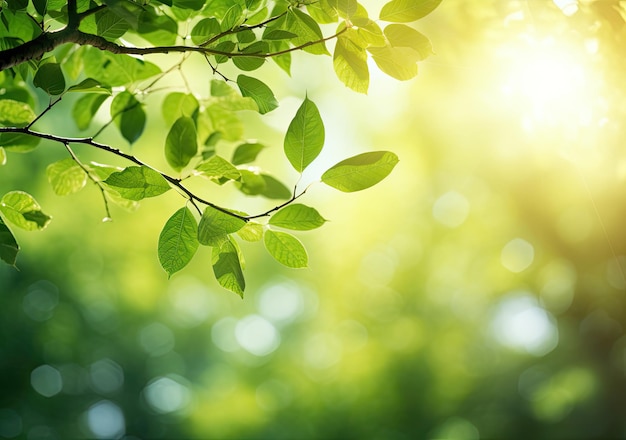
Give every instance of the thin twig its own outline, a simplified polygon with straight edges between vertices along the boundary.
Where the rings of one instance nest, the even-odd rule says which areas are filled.
[[[26,128],[30,128],[39,120],[49,111],[51,110],[54,105],[61,101],[62,97],[62,95],[57,99],[53,101],[51,97],[48,105],[47,108],[42,111],[35,119],[28,124]]]

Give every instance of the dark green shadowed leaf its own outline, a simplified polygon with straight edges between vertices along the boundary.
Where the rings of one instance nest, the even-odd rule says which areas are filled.
[[[415,21],[426,16],[439,6],[442,0],[392,0],[383,6],[379,16],[381,20],[391,22],[402,23]]]
[[[59,95],[63,93],[65,89],[65,79],[59,63],[47,63],[40,66],[33,79],[33,83],[36,87],[40,88],[50,95]]]
[[[37,147],[40,142],[40,138],[19,133],[0,133],[0,146],[4,148],[7,151],[14,152],[18,152],[22,153],[30,151]]]
[[[247,163],[253,162],[261,151],[265,148],[265,145],[259,143],[253,142],[247,142],[242,144],[238,145],[233,154],[232,161],[232,165],[239,165]]]
[[[237,79],[237,83],[241,92],[242,96],[252,98],[257,105],[259,113],[264,114],[269,112],[278,107],[278,102],[270,88],[261,81],[255,78],[244,75],[239,75]]]
[[[23,229],[30,231],[44,229],[52,218],[42,212],[40,206],[30,194],[20,191],[13,191],[5,194],[0,201],[0,211],[9,222]]]
[[[124,91],[115,96],[112,101],[110,111],[113,118],[123,137],[131,144],[135,142],[142,134],[146,123],[146,115],[140,103],[131,93]]]
[[[302,204],[292,204],[283,208],[274,214],[270,219],[269,224],[275,226],[295,230],[310,230],[315,229],[323,225],[326,221],[319,213],[316,209]]]
[[[211,246],[219,245],[224,240],[227,235],[236,232],[242,228],[246,222],[242,219],[221,211],[208,205],[203,214],[198,227],[198,240],[200,244]]]
[[[56,194],[61,196],[71,194],[77,192],[83,188],[87,181],[87,175],[83,169],[71,158],[67,158],[48,165],[46,171],[47,177],[55,193]]]
[[[295,237],[290,234],[283,232],[267,230],[264,235],[264,244],[269,253],[279,262],[287,267],[296,268],[302,268],[307,266],[308,262],[308,255],[302,243]]]
[[[243,298],[245,287],[245,281],[242,269],[242,264],[240,258],[240,253],[236,244],[231,237],[227,237],[227,239],[222,241],[219,246],[212,247],[212,264],[215,277],[219,284],[223,287],[237,294]]]
[[[177,119],[171,128],[167,136],[165,146],[165,157],[170,166],[178,171],[182,170],[197,153],[197,135],[195,125],[193,119],[184,116]]]
[[[4,222],[2,218],[0,218],[0,259],[9,265],[14,266],[16,261],[17,254],[19,250],[19,246],[16,241],[12,233],[8,227]]]
[[[184,207],[177,211],[169,218],[160,234],[158,244],[158,257],[161,265],[169,277],[183,268],[189,263],[196,252],[199,245],[197,238],[197,223],[191,211],[188,208]]]
[[[118,172],[114,172],[108,177],[104,181],[108,186],[119,194],[123,198],[136,201],[146,198],[158,196],[166,192],[171,188],[168,183],[162,175],[153,169],[143,166],[130,166]]]
[[[301,172],[318,156],[322,149],[324,143],[325,135],[324,126],[318,110],[315,104],[306,97],[288,128],[284,141],[284,152],[289,161],[297,171]]]
[[[264,189],[262,190],[260,194],[265,197],[269,199],[274,199],[285,200],[290,199],[292,195],[290,189],[285,186],[282,182],[271,176],[266,174],[261,174],[265,185]]]
[[[80,130],[84,130],[88,128],[93,118],[101,106],[108,98],[107,95],[90,93],[80,97],[74,104],[72,111],[72,116],[77,126]]]
[[[376,184],[386,177],[392,170],[398,162],[397,156],[393,153],[386,151],[375,151],[361,154],[347,159],[338,163],[332,167],[323,174],[321,179],[325,184],[345,192],[353,192],[362,190],[370,187]]]

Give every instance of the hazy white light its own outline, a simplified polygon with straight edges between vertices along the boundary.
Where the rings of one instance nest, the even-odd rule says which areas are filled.
[[[280,336],[274,325],[262,317],[257,315],[250,315],[240,320],[235,327],[235,336],[237,341],[241,347],[250,353],[257,356],[264,356],[269,354],[276,350],[280,343]]]
[[[304,304],[301,289],[294,283],[278,283],[271,285],[262,291],[259,297],[259,311],[262,316],[276,323],[284,324],[292,321],[303,312]]]
[[[88,429],[98,438],[114,439],[122,437],[125,432],[125,421],[124,416],[120,408],[110,401],[103,400],[90,407],[86,414]]]
[[[579,8],[578,4],[578,0],[553,0],[554,4],[562,11],[564,15],[568,16],[572,16],[577,12]]]
[[[532,263],[534,259],[534,249],[532,245],[523,239],[517,238],[507,243],[503,248],[501,252],[501,262],[504,267],[512,272],[517,273],[527,269]]]
[[[233,352],[239,349],[239,345],[235,336],[235,328],[237,324],[237,320],[232,317],[225,317],[216,322],[212,327],[211,336],[213,343],[222,350],[228,352]]]
[[[558,345],[558,332],[553,317],[540,306],[535,298],[528,294],[516,294],[505,298],[498,306],[492,324],[493,333],[500,344],[538,356],[542,356],[553,350]]]
[[[325,369],[331,367],[340,361],[342,352],[342,348],[340,343],[334,335],[327,333],[319,333],[309,338],[304,345],[304,361],[310,366],[317,369]]]
[[[152,356],[160,356],[166,354],[174,348],[175,342],[174,335],[168,327],[160,323],[153,323],[141,329],[139,336],[139,343],[146,353]]]
[[[470,205],[466,197],[459,193],[454,191],[449,191],[438,198],[433,206],[432,213],[434,218],[440,223],[451,228],[457,227],[464,223],[468,216],[470,208]]]
[[[33,370],[31,373],[31,385],[33,389],[43,396],[48,397],[54,396],[62,390],[63,384],[60,372],[56,369],[49,365],[41,365]]]
[[[167,377],[160,377],[150,382],[144,391],[144,395],[151,408],[157,412],[164,414],[178,411],[185,408],[189,403],[191,399],[191,394],[189,388],[181,382],[186,382],[183,378],[175,375],[171,375]]]

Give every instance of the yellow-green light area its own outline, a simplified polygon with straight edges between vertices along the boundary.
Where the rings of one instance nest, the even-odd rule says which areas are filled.
[[[23,252],[19,271],[1,267],[0,434],[2,438],[64,438],[74,432],[85,438],[244,439],[494,439],[623,438],[626,434],[626,227],[626,98],[625,93],[626,5],[616,0],[444,0],[438,9],[415,26],[432,40],[435,55],[420,63],[416,79],[401,83],[378,72],[372,62],[369,95],[358,95],[336,80],[330,59],[294,54],[292,78],[269,64],[265,79],[281,98],[281,107],[267,116],[246,115],[246,135],[269,144],[260,164],[288,183],[299,177],[281,164],[283,132],[305,94],[317,103],[326,128],[326,148],[302,176],[302,185],[312,182],[337,161],[360,152],[383,149],[395,152],[401,160],[390,176],[375,187],[348,196],[318,183],[298,201],[315,206],[328,221],[322,228],[298,235],[309,251],[309,268],[291,270],[277,264],[261,247],[242,242],[247,283],[245,300],[220,288],[212,276],[210,248],[201,248],[187,269],[169,279],[157,264],[156,245],[160,228],[182,202],[177,194],[144,203],[133,213],[115,209],[112,222],[102,223],[101,201],[96,189],[60,199],[44,183],[28,183],[55,219],[44,233],[19,234]],[[134,151],[163,162],[159,127],[147,128],[147,140]],[[218,203],[254,211],[256,201],[211,188]],[[200,64],[186,75],[205,86],[210,73]],[[34,159],[16,158],[25,167],[45,167],[47,153]],[[29,182],[29,174],[12,172],[12,182]]]

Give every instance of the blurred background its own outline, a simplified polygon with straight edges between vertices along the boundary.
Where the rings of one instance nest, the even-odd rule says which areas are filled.
[[[288,183],[298,178],[281,162],[282,136],[306,92],[319,107],[327,129],[326,148],[304,178],[312,181],[338,160],[365,150],[389,149],[401,157],[397,168],[383,183],[361,193],[345,194],[316,184],[301,201],[316,207],[329,222],[320,229],[298,235],[309,251],[310,268],[295,271],[280,266],[260,246],[245,244],[247,289],[245,300],[217,286],[210,268],[210,248],[200,249],[189,267],[168,280],[157,261],[156,244],[162,225],[183,202],[176,194],[145,201],[135,213],[113,208],[113,222],[103,223],[104,209],[95,186],[64,198],[55,196],[42,175],[48,163],[66,156],[60,147],[43,143],[35,154],[11,154],[1,172],[0,190],[27,189],[54,219],[43,233],[14,231],[22,247],[17,270],[0,265],[0,437],[33,439],[98,438],[248,438],[469,439],[490,438],[626,438],[626,276],[626,240],[623,223],[626,208],[626,152],[624,148],[626,7],[619,0],[444,0],[440,8],[415,26],[432,40],[436,54],[421,64],[417,79],[401,84],[371,68],[372,82],[368,97],[350,92],[334,76],[331,59],[296,54],[291,79],[270,64],[263,74],[280,99],[282,107],[264,117],[243,113],[245,135],[273,146],[259,157],[262,166]],[[132,152],[161,167],[163,133],[149,128]],[[251,212],[264,204],[216,189],[215,200]],[[75,132],[67,116],[49,114],[45,123]],[[208,85],[206,69],[187,73],[202,94]],[[111,164],[111,158],[77,148],[80,156]],[[105,140],[123,147],[123,140],[111,128]],[[374,15],[383,3],[374,0],[364,3]],[[161,126],[157,94],[152,125]]]

